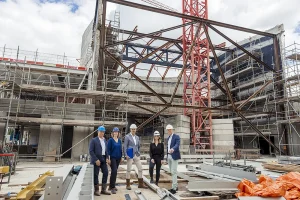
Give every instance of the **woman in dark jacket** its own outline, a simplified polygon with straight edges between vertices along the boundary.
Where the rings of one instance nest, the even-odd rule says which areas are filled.
[[[149,172],[151,180],[151,181],[149,182],[154,183],[153,178],[153,172],[155,164],[156,166],[156,178],[155,182],[157,186],[159,181],[160,175],[160,171],[162,163],[164,159],[164,146],[162,142],[161,143],[160,133],[157,131],[155,131],[154,134],[153,142],[150,145],[150,161]]]
[[[108,164],[109,163],[111,167],[111,171],[110,182],[109,190],[111,190],[112,194],[116,194],[117,189],[115,186],[117,174],[118,167],[120,163],[121,161],[122,163],[122,144],[120,139],[119,138],[119,129],[116,127],[114,127],[112,133],[112,138],[108,139],[107,150],[109,158]]]

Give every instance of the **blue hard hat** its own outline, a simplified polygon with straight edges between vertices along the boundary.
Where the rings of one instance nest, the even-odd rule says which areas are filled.
[[[119,128],[118,127],[114,127],[113,130],[113,132],[119,132]]]
[[[99,126],[98,129],[98,131],[105,132],[106,130],[104,126]]]

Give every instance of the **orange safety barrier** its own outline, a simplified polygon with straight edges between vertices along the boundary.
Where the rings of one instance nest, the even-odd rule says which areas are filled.
[[[61,64],[52,64],[41,62],[30,61],[20,60],[8,58],[0,57],[0,61],[8,61],[12,62],[25,63],[31,65],[40,65],[44,66],[44,65],[56,67],[61,68],[67,68],[77,70],[86,70],[86,67],[81,67],[83,66],[78,67],[74,66],[69,66]]]
[[[249,196],[272,197],[285,197],[285,199],[289,200],[300,199],[300,173],[298,172],[292,172],[283,175],[274,180],[267,176],[263,175],[260,176],[258,184],[254,184],[254,183],[248,180],[244,179],[239,183],[238,188],[240,192],[236,193],[236,197],[243,196]]]
[[[86,70],[86,67],[81,67],[81,66],[76,69],[80,70]]]
[[[26,61],[27,64],[35,65],[35,61]]]
[[[56,67],[60,68],[64,68],[64,65],[60,64],[56,64]]]
[[[41,62],[36,62],[36,65],[43,65],[45,63]]]

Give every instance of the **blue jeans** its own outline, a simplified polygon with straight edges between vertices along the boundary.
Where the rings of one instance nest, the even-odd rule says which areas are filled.
[[[120,164],[121,158],[119,159],[111,158],[111,168],[110,183],[110,188],[115,188],[115,185],[117,176],[117,172],[119,164]]]

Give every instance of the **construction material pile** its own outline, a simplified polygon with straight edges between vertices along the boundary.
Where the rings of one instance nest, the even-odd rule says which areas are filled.
[[[272,197],[284,197],[288,200],[296,199],[300,199],[300,173],[298,172],[290,172],[279,177],[275,180],[274,180],[267,176],[263,175],[260,176],[258,184],[253,183],[253,182],[246,179],[244,179],[239,183],[238,188],[240,192],[236,193],[237,198],[238,197],[243,196],[249,196]]]

